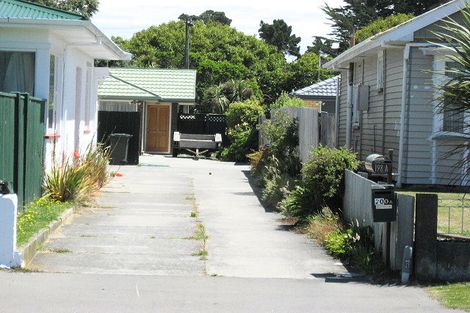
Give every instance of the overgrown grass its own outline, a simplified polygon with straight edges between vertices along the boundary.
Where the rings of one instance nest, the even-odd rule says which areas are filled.
[[[429,288],[429,292],[446,306],[453,309],[460,309],[465,310],[470,312],[470,283],[460,283],[456,284],[448,284],[450,285],[437,286]]]
[[[428,193],[435,194],[439,197],[438,206],[438,231],[442,233],[456,234],[459,235],[470,236],[470,196],[463,193],[435,192],[421,191],[412,191],[404,190],[399,193],[410,195],[415,197],[417,193]],[[461,226],[463,221],[463,227]]]
[[[29,204],[25,208],[25,212],[18,215],[17,226],[17,245],[20,246],[24,245],[35,233],[49,225],[52,221],[56,220],[65,210],[73,206],[72,202],[62,202],[45,197],[43,197]]]
[[[338,258],[363,272],[374,276],[378,276],[384,272],[384,266],[374,249],[373,237],[371,228],[361,227],[357,225],[343,225],[339,216],[331,212],[328,208],[324,208],[322,212],[308,217],[305,230],[310,237],[314,239],[322,246],[326,249],[329,254],[336,258]]]

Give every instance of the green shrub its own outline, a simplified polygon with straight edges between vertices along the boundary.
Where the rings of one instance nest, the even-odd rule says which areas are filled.
[[[228,130],[228,134],[231,140],[231,144],[227,147],[222,150],[221,155],[222,160],[233,161],[238,162],[245,161],[247,157],[247,153],[257,144],[257,135],[253,128],[246,124],[236,125],[235,127]]]
[[[267,206],[274,208],[278,208],[278,204],[281,202],[292,187],[295,186],[295,181],[292,177],[285,173],[281,171],[280,162],[275,156],[270,156],[269,163],[265,168],[266,173],[263,181],[264,187],[262,194],[262,199]]]
[[[284,216],[289,217],[298,217],[302,218],[305,214],[306,208],[311,208],[314,201],[312,197],[312,193],[305,188],[301,185],[296,185],[291,191],[287,192],[285,198],[280,202],[279,206],[280,210]]]
[[[276,109],[288,107],[306,107],[306,106],[305,102],[301,99],[296,97],[290,97],[288,93],[284,91],[283,91],[276,101],[270,105],[270,109]]]
[[[298,146],[299,143],[297,121],[284,112],[280,111],[273,114],[270,120],[266,120],[259,126],[259,130],[269,143],[269,155],[283,162],[277,162],[276,165],[281,173],[288,175],[296,180],[300,174],[301,162],[299,157]]]
[[[368,274],[378,275],[384,271],[384,266],[380,258],[374,250],[374,238],[372,229],[369,227],[361,227],[356,223],[351,223],[350,225],[344,226],[341,222],[339,215],[334,213],[328,208],[324,208],[322,212],[308,217],[308,223],[306,229],[309,236],[313,238],[326,249],[329,254],[346,262],[358,269]]]
[[[350,243],[349,239],[352,232],[350,229],[342,230],[344,229],[337,229],[327,235],[324,243],[325,247],[330,254],[335,257],[342,259],[346,257],[350,249]]]
[[[250,126],[254,127],[258,124],[260,116],[264,115],[264,109],[260,102],[256,99],[251,99],[241,102],[235,102],[231,104],[229,108],[226,112],[227,120],[227,126],[229,129],[241,124],[246,124]]]
[[[299,187],[288,193],[287,197],[280,206],[283,213],[287,216],[296,217],[304,219],[319,212],[325,207],[330,207],[336,211],[340,206],[341,183],[346,169],[356,169],[358,165],[355,154],[347,149],[339,149],[324,147],[320,147],[313,150],[310,160],[306,163],[302,169],[302,180]]]
[[[302,170],[302,181],[305,188],[313,193],[311,198],[315,200],[313,204],[315,210],[320,210],[324,207],[327,206],[335,210],[341,207],[339,203],[342,186],[342,182],[344,175],[345,169],[353,170],[357,169],[359,163],[356,158],[356,154],[347,149],[342,148],[340,149],[324,147],[319,147],[313,151],[311,158],[305,165]]]
[[[253,99],[242,102],[238,102],[231,104],[226,114],[227,118],[228,135],[231,143],[221,152],[221,158],[225,160],[236,161],[246,161],[246,155],[257,148],[258,143],[258,139],[256,127],[260,116],[264,114],[264,110],[259,101]]]

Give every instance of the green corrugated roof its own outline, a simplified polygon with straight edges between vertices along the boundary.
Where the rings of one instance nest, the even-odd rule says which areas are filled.
[[[138,100],[156,100],[164,102],[194,102],[196,95],[196,70],[168,69],[144,69],[122,68],[111,68],[110,71],[111,76],[105,79],[99,86],[98,93],[100,99],[115,99]]]
[[[86,20],[86,18],[78,14],[73,13],[32,3],[26,1],[18,0],[0,0],[0,18],[23,19],[27,19],[60,20]]]

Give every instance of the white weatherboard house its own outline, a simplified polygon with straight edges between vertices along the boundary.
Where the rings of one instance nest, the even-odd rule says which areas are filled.
[[[397,180],[398,185],[468,185],[467,174],[469,169],[459,165],[464,158],[468,158],[470,151],[468,147],[462,153],[449,156],[449,151],[470,141],[470,134],[466,132],[464,125],[470,124],[470,113],[441,112],[438,99],[439,87],[448,79],[446,69],[453,65],[448,57],[449,51],[436,44],[437,38],[434,32],[442,30],[439,26],[449,17],[458,21],[462,18],[461,10],[465,7],[465,0],[454,0],[398,26],[370,38],[354,46],[326,64],[325,67],[341,72],[341,79],[337,129],[338,145],[347,147],[357,152],[360,159],[364,161],[368,154],[377,153],[386,154],[388,149],[394,149],[394,170],[398,173]]]
[[[70,156],[75,151],[81,152],[96,139],[97,119],[97,81],[108,76],[106,71],[94,68],[94,59],[119,60],[130,60],[130,55],[124,52],[85,17],[79,15],[18,0],[0,0],[0,91],[7,92],[17,91],[26,92],[36,97],[48,100],[46,142],[46,168],[49,168],[54,158],[59,161],[63,155]]]

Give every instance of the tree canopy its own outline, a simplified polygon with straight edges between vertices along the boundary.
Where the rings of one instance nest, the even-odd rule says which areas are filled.
[[[202,101],[207,90],[212,87],[212,94],[217,98],[218,91],[213,88],[230,81],[244,81],[249,83],[251,89],[267,103],[273,102],[281,92],[303,87],[316,81],[318,72],[318,60],[312,52],[292,63],[288,63],[283,53],[279,52],[275,47],[253,36],[247,35],[225,24],[210,20],[196,20],[191,28],[190,68],[197,69],[197,93],[198,101]],[[160,68],[182,68],[184,56],[184,21],[173,21],[140,31],[130,39],[115,38],[122,47],[133,54],[132,66]]]
[[[47,6],[57,8],[63,10],[72,12],[77,13],[86,17],[89,18],[98,11],[99,0],[27,0],[30,2],[36,3]]]
[[[292,27],[286,24],[286,22],[282,19],[275,19],[271,25],[262,21],[260,22],[259,35],[264,41],[276,47],[280,52],[298,57],[300,55],[300,51],[299,44],[302,38],[295,36],[292,32]]]
[[[179,20],[184,20],[188,19],[192,21],[202,21],[206,23],[209,22],[217,22],[221,24],[230,26],[232,20],[225,15],[225,13],[220,11],[207,10],[205,11],[199,15],[192,15],[182,14],[179,16]]]

